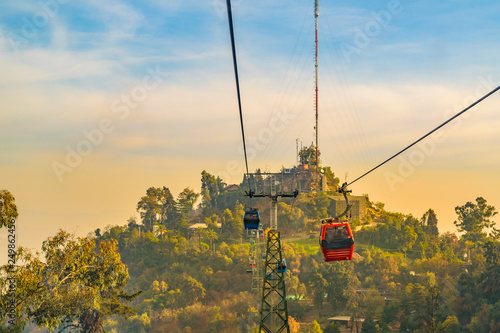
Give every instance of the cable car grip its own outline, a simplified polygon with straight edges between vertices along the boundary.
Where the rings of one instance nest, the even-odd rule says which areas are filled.
[[[353,191],[349,190],[346,190],[347,185],[346,181],[337,191],[337,192],[342,193],[346,202],[346,208],[343,213],[332,218],[322,219],[321,222],[323,224],[331,223],[335,221],[338,221],[341,217],[346,216],[348,212],[352,206],[353,205],[348,203],[347,193],[351,193]]]

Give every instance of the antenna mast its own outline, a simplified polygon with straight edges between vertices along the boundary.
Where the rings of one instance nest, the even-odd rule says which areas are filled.
[[[318,182],[318,175],[319,177],[318,170],[319,161],[318,154],[318,23],[319,9],[318,0],[315,0],[315,138],[316,144],[315,142],[316,154],[316,178]],[[318,185],[319,187],[319,182]]]

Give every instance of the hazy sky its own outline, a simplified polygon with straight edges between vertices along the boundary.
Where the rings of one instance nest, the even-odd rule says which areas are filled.
[[[13,192],[19,209],[18,234],[20,244],[35,248],[60,228],[82,235],[108,225],[124,225],[149,186],[168,186],[176,196],[186,186],[199,190],[202,169],[221,176],[228,183],[239,183],[244,169],[227,19],[224,0],[141,0],[64,0],[18,1],[10,0],[0,3],[0,188]],[[320,109],[319,141],[322,165],[329,165],[340,179],[351,181],[500,84],[500,3],[496,1],[451,0],[327,1],[320,1],[319,31]],[[271,171],[295,164],[296,139],[309,146],[314,139],[314,1],[255,1],[233,0],[233,14],[250,168]],[[431,207],[437,212],[440,231],[454,231],[455,207],[481,196],[500,210],[500,113],[500,92],[424,142],[351,186],[354,195],[369,194],[371,200],[386,202],[386,209],[421,216]],[[6,243],[6,230],[0,230],[0,241]]]

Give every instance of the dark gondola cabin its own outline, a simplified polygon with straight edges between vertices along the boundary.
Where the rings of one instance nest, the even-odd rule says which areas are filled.
[[[346,222],[334,222],[336,223],[324,224],[321,227],[320,244],[325,261],[331,261],[352,260],[352,258],[354,247],[354,242],[352,232],[348,223]]]
[[[275,279],[279,278],[273,273],[282,274],[286,274],[287,266],[285,258],[280,261],[278,259],[276,262],[276,268],[275,272],[267,271],[266,273],[267,279]]]
[[[259,228],[260,220],[260,216],[258,211],[246,211],[244,215],[244,225],[245,229],[257,229]]]
[[[278,273],[282,273],[285,274],[286,272],[287,267],[285,259],[282,259],[281,263],[280,261],[278,261],[276,262],[277,270]]]

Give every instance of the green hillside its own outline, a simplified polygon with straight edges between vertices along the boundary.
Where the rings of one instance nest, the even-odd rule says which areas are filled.
[[[254,332],[258,328],[260,293],[251,292],[252,277],[249,273],[250,239],[243,227],[242,218],[245,210],[242,186],[229,192],[221,179],[203,171],[201,194],[187,188],[174,198],[168,188],[150,188],[137,204],[140,220],[131,217],[126,224],[98,229],[86,238],[78,238],[62,232],[49,240],[42,252],[55,258],[44,262],[20,249],[17,259],[25,264],[18,270],[17,303],[18,327],[34,332],[39,330],[35,327],[62,328],[67,321],[80,330],[89,321],[96,325],[87,331],[131,332]],[[329,202],[326,193],[310,193],[278,202],[278,219],[282,233],[283,253],[288,265],[286,283],[291,332],[307,332],[320,329],[324,332],[351,331],[348,327],[328,319],[337,316],[344,316],[351,322],[365,320],[361,332],[500,332],[500,258],[499,235],[491,219],[497,212],[482,198],[457,206],[457,230],[461,235],[438,232],[438,218],[431,208],[420,217],[385,211],[383,203],[372,203],[367,199],[367,213],[362,219],[353,221],[356,255],[352,261],[326,263],[318,247],[319,220],[328,216]],[[1,282],[2,304],[8,303],[7,283]],[[269,205],[263,199],[255,203],[264,217]],[[102,269],[94,271],[86,263],[98,259]],[[6,307],[1,306],[2,326],[8,322]],[[204,223],[206,228],[190,228],[196,223]],[[2,275],[10,274],[7,267],[2,267]],[[61,259],[69,256],[75,259],[67,261]]]

